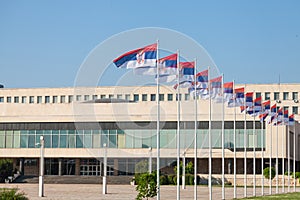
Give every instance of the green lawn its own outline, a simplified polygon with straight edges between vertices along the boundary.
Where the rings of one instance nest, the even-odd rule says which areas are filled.
[[[295,199],[300,199],[300,192],[295,192],[297,193],[292,193],[280,194],[268,196],[260,197],[243,198],[241,199],[253,199],[257,200],[264,199],[292,199],[290,200]]]

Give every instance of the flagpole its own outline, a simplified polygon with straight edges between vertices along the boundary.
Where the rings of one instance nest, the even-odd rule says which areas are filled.
[[[157,82],[156,80],[157,88],[156,100],[157,104],[157,200],[160,200],[160,103],[159,96],[160,90],[159,75],[160,77],[159,68],[158,60],[159,54],[159,40],[157,40],[157,51],[156,62]]]
[[[238,198],[237,197],[236,184],[236,106],[235,104],[234,106],[234,125],[233,123],[234,127],[234,199]],[[235,89],[235,82],[233,79],[233,98],[236,98]],[[236,100],[235,103],[236,104]]]
[[[177,50],[177,85],[178,83],[177,92],[177,200],[181,199],[180,198],[180,99],[181,101],[180,94],[180,86],[179,67],[179,50]]]
[[[288,119],[287,125],[288,131],[288,146],[287,144],[288,148],[287,146],[288,150],[288,154],[287,156],[288,164],[288,192],[290,192],[290,130],[289,121],[289,117]]]
[[[209,200],[212,200],[212,143],[211,124],[211,117],[212,119],[211,112],[211,97],[210,75],[210,67],[208,67],[208,85],[209,101],[209,186],[208,184],[209,190]]]
[[[295,174],[296,170],[295,167],[296,169],[296,160],[295,162],[296,156],[296,130],[295,125],[296,127],[296,123],[294,120],[294,134],[293,149],[293,172],[294,178],[293,176],[294,180],[294,184],[293,189],[294,187],[294,192],[296,192],[296,178]]]
[[[264,147],[263,149],[264,145],[264,135],[263,131],[264,121],[264,117],[263,115],[263,120],[261,122],[261,174],[262,172],[261,177],[262,175],[261,182],[261,188],[262,192],[261,193],[263,197],[264,195],[264,172],[263,174],[264,168]],[[267,111],[263,111],[263,109],[262,108],[262,111],[265,112]]]
[[[197,64],[197,60],[195,58],[194,65],[194,97],[195,113],[195,117],[194,134],[194,149],[195,153],[194,162],[194,200],[197,200],[197,113],[198,115],[197,108],[198,110],[197,103],[197,95],[196,88],[197,90],[196,83],[196,74],[197,70],[196,68]]]
[[[256,196],[256,148],[255,150],[256,146],[256,129],[255,124],[256,126],[255,121],[255,113],[254,114],[253,121],[253,196]],[[255,111],[255,105],[254,106],[253,111],[254,113]]]
[[[247,126],[246,115],[246,96],[244,93],[244,197],[247,197],[247,129],[246,124]]]
[[[273,129],[272,122],[271,120],[270,131],[270,149],[269,164],[269,192],[270,196],[272,193],[272,143],[273,145],[272,134],[273,134],[272,131]],[[273,114],[272,115],[272,110],[270,112],[271,114],[271,118]]]
[[[286,138],[284,132],[284,128],[282,128],[282,142],[281,140],[282,144],[282,192],[285,193],[285,179],[284,175],[285,167],[284,148],[284,144],[286,140]],[[283,122],[282,127],[283,127],[285,122],[284,121],[284,116],[283,114],[283,118],[282,122],[283,120],[282,124]]]
[[[225,141],[224,132],[224,74],[222,74],[222,83],[221,87],[222,93],[222,130],[221,134],[222,134],[221,138],[222,142],[222,200],[226,199],[225,198],[225,154],[224,145]]]
[[[278,169],[278,163],[279,165],[278,160],[278,145],[279,147],[278,142],[279,144],[278,139],[279,134],[278,131],[278,117],[277,115],[276,130],[276,193],[277,195],[279,191],[278,186],[278,174],[279,176]],[[278,116],[278,109],[276,106],[276,112]]]

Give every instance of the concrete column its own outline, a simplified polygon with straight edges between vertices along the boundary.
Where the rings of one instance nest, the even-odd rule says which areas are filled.
[[[118,168],[119,170],[118,165],[118,159],[114,159],[114,176],[118,176]]]
[[[24,175],[24,158],[20,158],[19,168],[20,174]]]
[[[58,175],[61,176],[62,176],[62,163],[63,159],[61,158],[59,158],[58,161]]]
[[[79,177],[80,173],[80,159],[78,158],[76,159],[75,160],[75,175],[78,175]]]

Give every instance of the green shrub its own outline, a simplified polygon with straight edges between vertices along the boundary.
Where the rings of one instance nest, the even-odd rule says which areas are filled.
[[[149,196],[151,198],[156,196],[157,194],[157,186],[156,177],[156,173],[142,173],[144,174],[140,174],[137,180],[138,184],[136,188],[136,191],[138,191],[138,194],[136,198],[138,200],[142,200],[143,198],[147,198],[148,200]]]
[[[296,172],[294,176],[294,173],[292,173],[292,177],[294,178],[300,178],[300,172]],[[295,176],[296,174],[296,177]]]
[[[4,182],[8,177],[8,176],[12,176],[13,174],[13,167],[12,160],[10,159],[0,159],[0,182]]]
[[[16,188],[9,189],[5,188],[0,188],[0,200],[28,200],[28,198],[26,197],[24,192],[18,192],[18,189]]]
[[[175,175],[168,175],[167,179],[168,177],[168,184],[170,185],[174,185],[174,183],[173,179]]]
[[[168,185],[169,184],[168,181],[168,176],[164,175],[161,175],[160,178],[160,185]]]
[[[188,182],[189,180],[188,185],[194,185],[194,175],[189,175]]]
[[[268,167],[264,169],[263,173],[265,178],[269,179],[270,177],[270,171],[269,167]],[[273,166],[271,169],[271,178],[272,180],[275,176],[275,169]]]
[[[173,177],[173,181],[176,186],[177,184],[177,176],[176,175]],[[180,186],[182,183],[182,176],[180,176],[179,181]]]

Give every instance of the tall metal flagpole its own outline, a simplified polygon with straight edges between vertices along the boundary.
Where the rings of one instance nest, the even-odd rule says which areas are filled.
[[[211,117],[212,119],[211,112],[211,97],[210,75],[210,67],[208,67],[208,86],[209,102],[209,186],[208,184],[209,190],[209,200],[212,200],[212,143],[211,124]]]
[[[255,114],[254,112],[253,125],[253,196],[256,196],[256,129],[255,124],[256,126],[255,121]],[[254,111],[255,113],[255,109],[254,107]]]
[[[247,126],[246,115],[246,96],[244,93],[244,197],[247,197],[247,129],[246,124]]]
[[[279,191],[278,186],[278,175],[279,177],[278,168],[279,170],[278,163],[279,165],[278,160],[278,146],[279,148],[278,141],[278,117],[277,115],[276,130],[276,193],[277,195]],[[278,108],[276,108],[276,113],[278,112]]]
[[[282,154],[281,152],[282,156],[282,192],[285,193],[285,178],[284,174],[285,168],[284,148],[284,143],[286,140],[286,138],[284,136],[284,128],[282,128],[282,141],[281,139],[282,145]],[[283,119],[283,123],[282,121],[283,125],[281,126],[284,126],[284,116]]]
[[[222,93],[221,92],[222,96],[222,130],[221,135],[222,133],[221,137],[223,138],[221,138],[222,142],[222,200],[226,199],[225,198],[225,157],[224,159],[225,155],[224,144],[225,143],[224,130],[224,74],[222,74],[222,83],[221,87]]]
[[[197,86],[196,81],[197,83],[196,77],[197,67],[197,61],[195,58],[194,65],[194,97],[195,115],[194,133],[194,150],[195,154],[194,161],[194,200],[197,200],[197,113],[198,115],[197,108],[198,110],[197,103],[197,91],[196,93]]]
[[[294,120],[294,134],[293,149],[293,172],[294,178],[293,176],[294,180],[294,184],[293,187],[295,193],[296,191],[296,178],[295,174],[296,170],[296,160],[295,162],[296,156],[296,130],[295,125],[296,127],[296,123]]]
[[[272,146],[273,142],[272,138],[272,134],[273,126],[272,128],[272,123],[271,121],[270,128],[270,149],[269,164],[269,193],[271,196],[272,192],[272,169],[271,171],[272,167]],[[272,116],[272,113],[271,114]]]
[[[233,123],[234,127],[233,126],[234,130],[234,137],[233,141],[234,145],[234,199],[238,198],[237,197],[236,184],[236,105],[234,105],[234,125]],[[236,98],[235,89],[235,82],[233,79],[233,98]],[[233,103],[236,104],[236,101]]]
[[[160,88],[159,78],[160,74],[159,69],[159,65],[158,61],[159,55],[159,42],[157,39],[157,53],[156,57],[157,77],[157,82],[156,80],[157,88],[156,98],[157,106],[157,200],[160,200],[160,164],[160,102],[159,98]]]
[[[288,168],[288,192],[290,192],[290,130],[289,121],[289,117],[287,123],[288,132],[287,130],[288,134],[287,132],[288,136],[288,140],[287,144],[288,142],[287,146],[288,150],[287,156]]]
[[[180,84],[179,67],[180,69],[179,62],[179,50],[177,50],[177,85],[178,83],[177,90],[177,138],[176,136],[177,140],[177,200],[181,199],[180,198],[180,100],[181,102],[180,93]]]
[[[264,147],[263,149],[264,143],[264,135],[263,131],[264,121],[263,119],[261,122],[261,178],[262,176],[261,181],[261,193],[263,197],[264,195],[264,173],[263,175],[264,167]],[[261,110],[264,112],[266,111]]]

